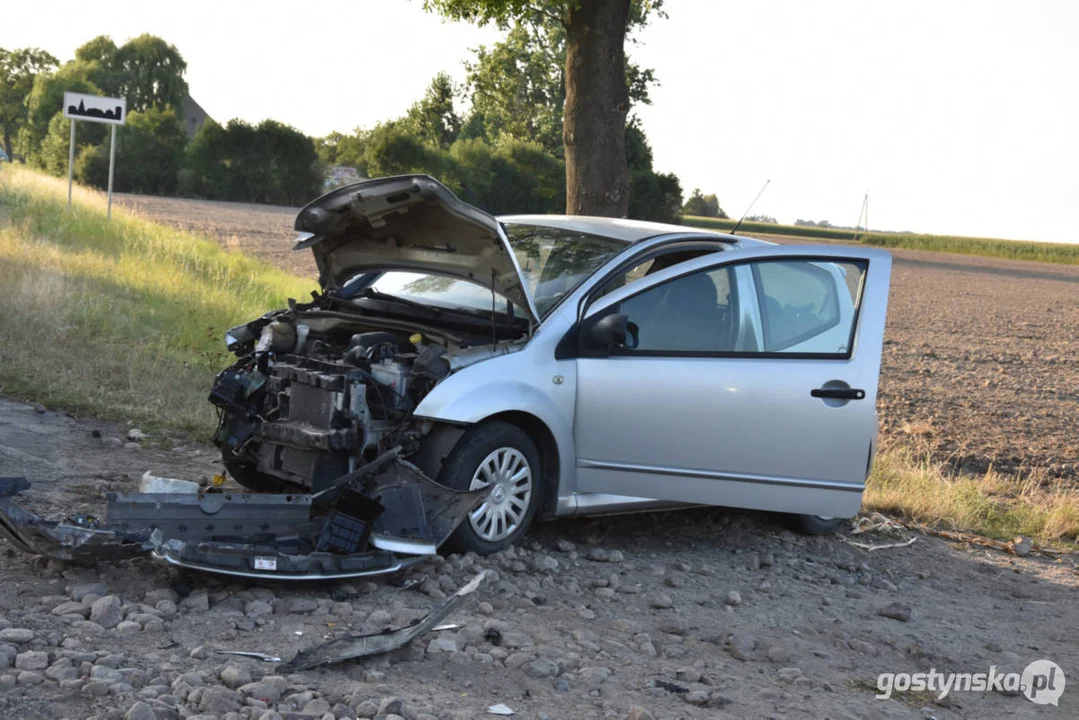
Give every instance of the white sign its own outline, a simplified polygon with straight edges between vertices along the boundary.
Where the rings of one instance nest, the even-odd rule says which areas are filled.
[[[64,92],[63,113],[65,118],[120,125],[124,124],[126,117],[126,98],[110,98],[71,92]]]

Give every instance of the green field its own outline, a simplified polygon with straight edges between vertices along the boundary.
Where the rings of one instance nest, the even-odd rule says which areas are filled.
[[[904,233],[863,232],[846,229],[750,222],[744,222],[739,229],[739,234],[791,237],[861,243],[875,246],[984,256],[1062,264],[1079,264],[1079,244],[1074,245],[998,239]],[[735,220],[690,216],[683,216],[683,224],[727,232],[735,226]]]

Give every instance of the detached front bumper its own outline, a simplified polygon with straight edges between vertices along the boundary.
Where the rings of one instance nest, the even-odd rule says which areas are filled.
[[[227,575],[280,580],[320,580],[369,576],[396,572],[433,553],[483,498],[484,491],[460,492],[437,484],[401,457],[396,448],[360,469],[337,480],[332,487],[317,494],[257,494],[204,491],[191,492],[109,493],[105,522],[89,516],[73,516],[61,521],[46,520],[20,507],[13,498],[31,486],[24,479],[0,479],[0,535],[24,552],[66,561],[95,562],[151,555],[177,566]]]

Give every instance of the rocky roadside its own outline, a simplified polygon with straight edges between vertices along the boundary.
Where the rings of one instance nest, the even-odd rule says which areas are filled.
[[[29,559],[0,542],[0,718],[268,720],[299,719],[459,720],[490,717],[500,703],[521,718],[633,720],[691,718],[1073,718],[1079,716],[1079,692],[1067,688],[1058,705],[1034,705],[1016,692],[931,694],[906,692],[878,701],[877,676],[884,672],[976,672],[1021,670],[1036,658],[1054,660],[1072,680],[1079,677],[1079,558],[1017,557],[920,536],[911,546],[866,553],[837,537],[813,538],[792,535],[774,516],[716,508],[549,523],[536,527],[522,546],[491,557],[433,557],[399,577],[312,584],[251,583],[173,569],[147,559],[84,568]],[[31,506],[47,513],[100,512],[106,490],[133,490],[144,471],[194,480],[205,479],[217,469],[206,447],[164,448],[145,438],[131,449],[106,447],[102,438],[126,438],[131,428],[79,420],[0,400],[0,476],[25,475],[33,481]],[[488,575],[477,591],[443,622],[457,626],[430,633],[388,655],[285,675],[277,663],[217,653],[220,649],[258,652],[288,660],[297,652],[348,632],[376,632],[413,622],[484,569]],[[891,543],[901,538],[861,536],[859,542]]]
[[[95,720],[320,720],[365,718],[419,720],[485,717],[498,702],[527,718],[900,717],[1021,717],[1035,708],[1024,697],[966,693],[937,702],[924,694],[883,701],[874,699],[876,673],[947,666],[968,671],[992,664],[1020,669],[1037,655],[1077,669],[1075,567],[980,552],[961,553],[931,539],[876,558],[832,538],[808,539],[792,535],[758,515],[688,511],[654,516],[556,524],[541,528],[529,546],[482,559],[470,555],[431,559],[397,579],[312,585],[255,585],[172,571],[142,560],[89,569],[4,557],[0,614],[0,717],[87,718]],[[373,632],[411,622],[482,569],[489,575],[473,599],[445,621],[456,626],[429,634],[388,655],[289,675],[277,674],[276,663],[218,654],[217,649],[261,652],[288,660],[295,651],[348,632]],[[1039,717],[1073,717],[1067,695],[1059,708],[1037,707]],[[683,525],[660,541],[663,522]]]

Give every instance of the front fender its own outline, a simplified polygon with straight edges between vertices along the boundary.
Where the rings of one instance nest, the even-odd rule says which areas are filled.
[[[573,421],[575,397],[575,364],[571,361],[557,361],[552,358],[536,362],[535,356],[526,350],[521,352],[490,359],[464,368],[443,380],[424,398],[414,412],[416,417],[458,424],[474,424],[501,413],[520,412],[530,414],[545,424],[550,431],[557,446],[559,461],[559,495],[564,494],[574,486],[575,449],[573,438]]]

